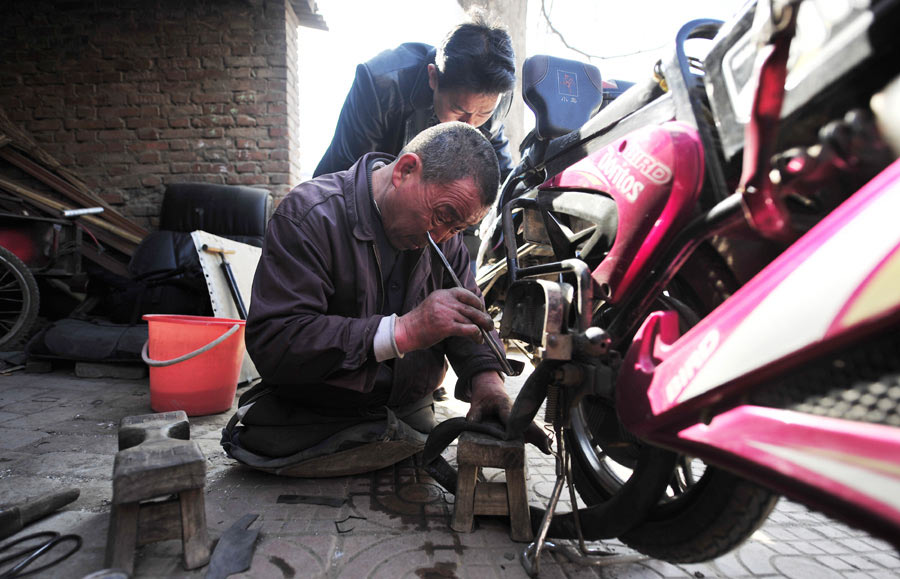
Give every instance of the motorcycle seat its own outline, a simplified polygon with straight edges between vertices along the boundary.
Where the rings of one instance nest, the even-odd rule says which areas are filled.
[[[599,110],[603,101],[603,91],[601,75],[599,69],[591,64],[545,55],[534,55],[526,59],[523,65],[522,81],[524,101],[534,113],[536,118],[535,132],[538,139],[549,140],[566,134],[579,128]]]

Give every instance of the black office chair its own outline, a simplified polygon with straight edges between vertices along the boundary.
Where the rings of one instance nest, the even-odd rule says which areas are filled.
[[[178,183],[167,186],[161,206],[159,230],[151,233],[139,244],[130,261],[128,268],[133,280],[144,285],[131,321],[141,314],[162,313],[197,315],[211,315],[205,279],[190,232],[198,230],[257,247],[262,247],[267,223],[273,211],[273,199],[268,191],[258,188],[200,183]]]
[[[266,190],[258,188],[200,183],[179,183],[169,185],[165,191],[160,213],[159,231],[189,232],[199,230],[261,248],[268,221],[273,211],[272,195]]]

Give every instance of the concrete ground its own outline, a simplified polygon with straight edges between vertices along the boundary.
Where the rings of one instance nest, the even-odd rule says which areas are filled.
[[[214,540],[246,513],[260,514],[252,528],[260,529],[250,570],[235,577],[396,577],[441,578],[527,577],[518,559],[524,544],[511,542],[504,518],[479,518],[473,534],[454,533],[447,527],[454,497],[406,463],[365,476],[312,480],[282,478],[243,468],[224,455],[219,445],[220,431],[231,413],[191,418],[191,437],[199,442],[207,461],[205,496],[209,533]],[[24,534],[47,530],[80,535],[84,544],[72,557],[36,576],[80,578],[103,568],[118,424],[122,417],[150,413],[148,379],[76,378],[71,366],[61,365],[48,374],[13,373],[0,376],[0,505],[14,505],[39,495],[68,488],[80,488],[80,497],[57,513],[27,527],[20,534],[0,542],[4,544]],[[716,560],[700,564],[678,565],[647,559],[599,567],[582,567],[557,554],[544,554],[540,577],[729,577],[850,578],[854,579],[900,577],[900,557],[888,544],[783,498],[767,523],[740,548]],[[133,577],[204,577],[207,569],[183,570],[180,542],[166,541],[138,548]],[[554,481],[552,461],[532,448],[528,454],[530,503],[543,506]],[[278,503],[283,494],[323,497],[330,505]],[[466,404],[449,401],[439,405],[443,417],[465,414]],[[631,552],[616,541],[594,544],[626,554]],[[510,383],[513,392],[521,385],[521,378]]]

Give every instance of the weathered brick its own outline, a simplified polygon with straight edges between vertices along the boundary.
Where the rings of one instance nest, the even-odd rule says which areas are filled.
[[[230,175],[226,177],[226,183],[236,185],[264,185],[268,183],[268,176],[264,175],[248,174],[241,175]]]
[[[53,5],[59,17],[51,17],[45,0],[34,0],[5,7],[5,26],[28,27],[28,35],[16,34],[16,42],[0,44],[0,105],[12,120],[31,132],[48,151],[100,191],[111,192],[107,202],[123,207],[124,213],[144,224],[156,223],[161,189],[150,200],[147,189],[183,179],[188,172],[194,181],[275,186],[276,192],[286,193],[287,174],[291,166],[290,143],[297,141],[296,115],[288,116],[290,95],[297,90],[296,60],[296,34],[285,34],[296,25],[295,16],[280,3],[263,0],[214,2],[210,0],[176,4],[63,2]],[[271,170],[269,175],[261,174],[264,162]]]
[[[103,131],[98,131],[97,138],[102,141],[116,140],[121,141],[132,138],[135,132],[124,130],[105,130]]]
[[[175,151],[181,151],[185,150],[190,149],[190,144],[188,140],[182,139],[174,139],[166,141],[170,150]]]
[[[220,92],[196,92],[191,95],[191,102],[201,104],[208,103],[227,102],[231,102],[232,98],[231,93],[222,91]]]
[[[130,118],[125,121],[125,127],[129,129],[155,128],[159,129],[168,127],[168,120],[163,118]]]
[[[126,150],[133,152],[139,152],[151,150],[163,151],[170,149],[170,142],[164,141],[138,141],[136,142],[131,142],[126,145]]]
[[[290,168],[290,164],[288,162],[280,161],[268,161],[262,163],[262,170],[266,173],[289,172]]]
[[[291,185],[292,183],[290,176],[288,174],[280,173],[274,174],[269,174],[269,182],[272,184],[284,184]]]
[[[160,138],[162,131],[156,128],[152,127],[147,127],[143,128],[140,128],[135,131],[137,138],[143,140],[155,140]]]
[[[180,151],[170,151],[166,157],[170,162],[175,163],[188,163],[196,159],[196,153],[192,151],[188,150],[184,150]]]
[[[57,131],[63,129],[63,121],[58,118],[51,119],[37,120],[28,123],[28,130],[33,132],[46,131]]]
[[[116,205],[120,205],[124,203],[125,199],[123,195],[119,192],[111,192],[103,191],[98,194],[101,199],[105,202],[109,204]]]

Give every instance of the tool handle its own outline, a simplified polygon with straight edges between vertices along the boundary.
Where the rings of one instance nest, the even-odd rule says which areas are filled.
[[[14,534],[32,522],[41,518],[76,500],[80,494],[79,489],[70,489],[51,494],[2,511],[0,511],[0,540]]]
[[[222,255],[227,254],[235,254],[237,250],[229,250],[222,248],[212,247],[204,243],[201,248],[203,252],[204,251],[208,253],[218,254]]]
[[[236,308],[237,308],[240,319],[246,320],[247,316],[247,311],[243,301],[232,270],[229,264],[223,260],[221,267],[227,279],[230,291]]]
[[[20,511],[24,526],[44,516],[53,512],[74,501],[80,496],[80,489],[73,488],[54,493],[26,503],[18,507]]]

